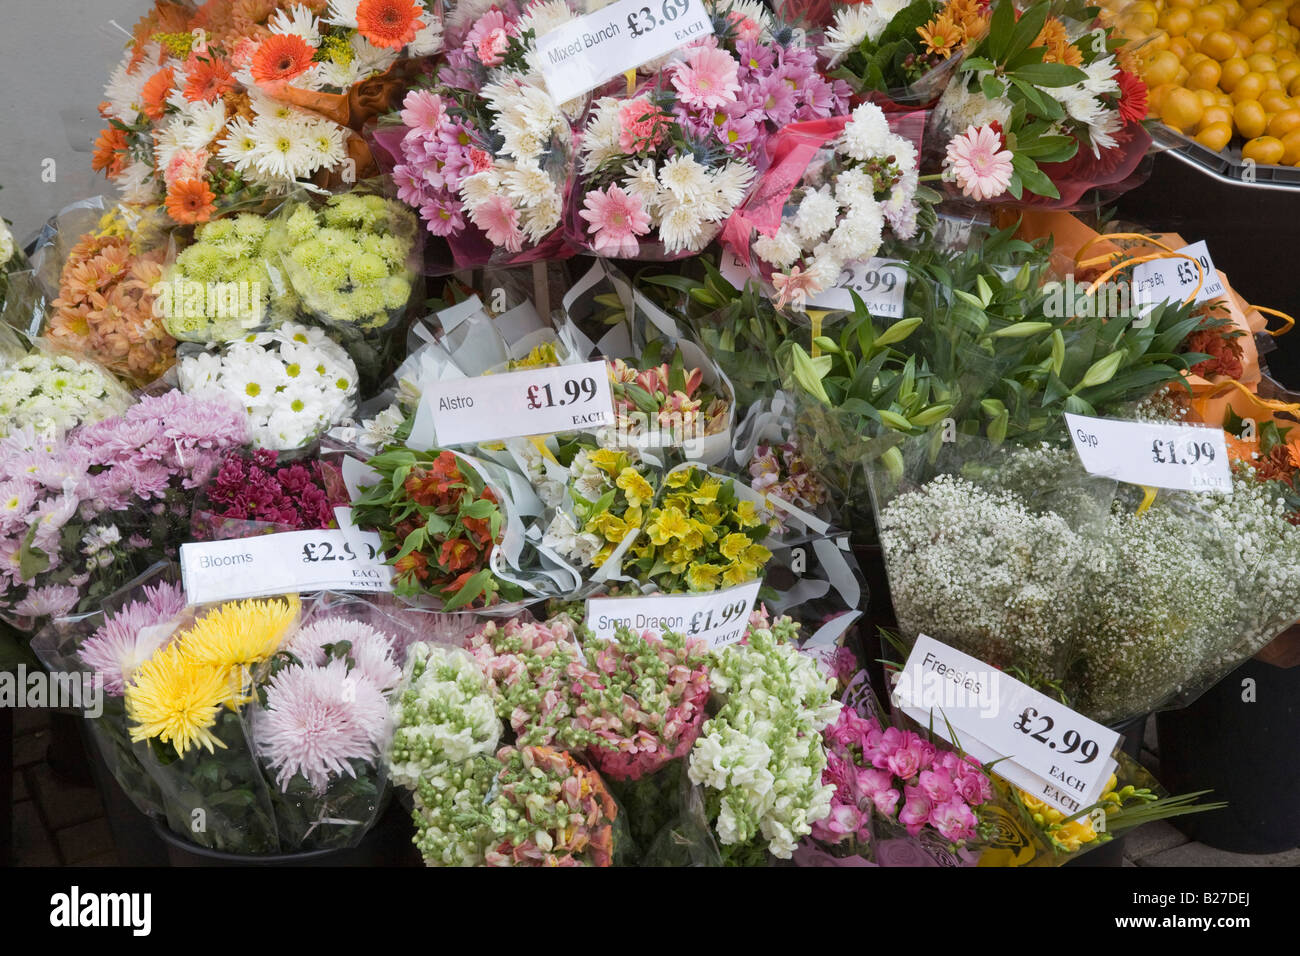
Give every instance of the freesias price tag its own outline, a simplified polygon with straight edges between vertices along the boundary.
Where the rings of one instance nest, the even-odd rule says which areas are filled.
[[[1201,304],[1225,296],[1225,290],[1208,252],[1207,243],[1203,240],[1177,250],[1180,254],[1191,257],[1196,264],[1184,258],[1163,258],[1141,263],[1133,269],[1133,301],[1139,305],[1185,301],[1203,278],[1194,302]]]
[[[1132,422],[1083,416],[1066,413],[1065,417],[1077,452],[1084,467],[1089,473],[1143,486],[1191,491],[1228,491],[1231,487],[1229,461],[1222,429],[1173,423]]]
[[[916,720],[951,741],[949,727],[955,735],[955,743],[984,763],[1003,757],[992,771],[1070,815],[1097,802],[1116,763],[1110,756],[1120,742],[1118,734],[985,663],[924,635],[919,636],[894,689],[895,700]]]
[[[538,38],[537,44],[542,72],[549,92],[556,103],[564,103],[595,88],[606,81],[714,32],[712,22],[700,0],[619,0],[614,3],[562,25]]]
[[[360,553],[340,529],[280,533],[229,540],[183,544],[180,549],[180,562],[187,599],[193,604],[323,590],[374,592],[390,592],[392,571],[372,544],[362,543]]]
[[[607,370],[603,360],[589,363],[457,379],[436,383],[427,387],[421,399],[432,416],[438,444],[444,447],[524,436],[591,430],[614,424],[615,418]]]
[[[873,258],[869,260],[846,264],[837,285],[809,299],[809,306],[828,309],[851,310],[855,307],[850,292],[856,292],[874,317],[899,319],[903,317],[907,270],[899,259]]]
[[[586,605],[586,625],[597,639],[612,640],[619,625],[637,631],[647,629],[658,632],[672,631],[693,638],[701,638],[714,648],[738,642],[743,638],[762,583],[758,580],[726,589],[702,594],[659,594],[625,597],[589,598]]]

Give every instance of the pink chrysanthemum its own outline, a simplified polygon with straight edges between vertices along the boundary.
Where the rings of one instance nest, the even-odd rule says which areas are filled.
[[[155,586],[145,586],[143,600],[130,602],[113,615],[106,615],[105,623],[76,652],[80,660],[104,678],[104,691],[113,696],[122,696],[127,682],[136,668],[169,642],[174,630],[162,626],[178,615],[186,605],[183,589],[177,584],[163,582]]]
[[[13,608],[13,613],[20,617],[38,618],[47,616],[56,617],[64,614],[75,606],[79,598],[79,593],[76,587],[60,585],[50,585],[31,589]]]
[[[946,173],[955,180],[965,195],[978,201],[996,198],[1006,191],[1013,172],[1012,153],[1004,148],[1002,137],[990,125],[969,128],[965,132],[954,137],[947,147],[947,154],[944,164]]]
[[[578,214],[589,223],[588,231],[593,234],[592,244],[595,251],[599,254],[611,257],[634,257],[638,251],[637,236],[650,232],[650,219],[640,198],[629,194],[617,186],[611,186],[604,192],[594,190],[585,196],[584,207]]]
[[[685,61],[679,61],[671,66],[671,80],[678,93],[679,100],[686,106],[705,110],[716,109],[734,101],[740,89],[738,78],[738,62],[728,53],[721,49],[702,47],[692,51]]]
[[[381,690],[394,688],[401,677],[401,669],[394,659],[393,641],[384,633],[366,623],[341,617],[331,617],[317,620],[295,633],[284,649],[289,651],[307,665],[323,665],[326,660],[325,647],[346,642],[350,645],[347,653],[354,666],[354,672],[368,680]]]
[[[519,217],[518,212],[507,198],[496,194],[471,210],[470,216],[475,225],[484,232],[489,241],[513,253],[521,252],[524,236],[518,225]]]
[[[295,775],[301,774],[319,793],[324,791],[332,779],[344,775],[356,777],[351,761],[374,762],[387,735],[388,706],[381,691],[358,674],[349,672],[346,661],[336,659],[322,667],[289,667],[279,672],[268,683],[265,709],[254,715],[253,733],[256,749],[276,775],[277,784],[283,791]]]

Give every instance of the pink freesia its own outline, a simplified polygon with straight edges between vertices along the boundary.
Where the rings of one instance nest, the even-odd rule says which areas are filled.
[[[611,186],[604,192],[595,189],[587,194],[580,216],[588,222],[588,231],[593,234],[592,247],[599,254],[611,257],[634,257],[638,250],[637,236],[650,232],[650,219],[640,199],[625,192],[621,187]]]
[[[905,826],[909,834],[915,836],[928,823],[933,804],[918,787],[909,786],[904,788],[905,803],[898,816],[899,822]]]
[[[693,50],[686,60],[675,63],[671,66],[671,80],[678,93],[679,102],[689,107],[707,110],[719,108],[734,101],[740,89],[737,61],[725,50],[702,47]]]
[[[928,821],[943,837],[954,842],[968,839],[974,835],[978,820],[967,804],[958,796],[947,801],[935,804],[930,811]]]
[[[937,803],[942,803],[951,799],[957,791],[952,777],[946,771],[924,770],[919,773],[919,785],[923,792],[933,801]]]
[[[996,198],[1007,190],[1013,171],[1013,154],[1004,148],[1005,144],[1000,134],[990,125],[978,127],[971,126],[965,132],[954,137],[948,145],[944,172],[955,180],[965,195],[978,201]]]
[[[522,250],[524,235],[518,226],[519,216],[517,211],[506,197],[496,194],[472,210],[470,214],[472,220],[484,233],[489,241],[515,254]]]

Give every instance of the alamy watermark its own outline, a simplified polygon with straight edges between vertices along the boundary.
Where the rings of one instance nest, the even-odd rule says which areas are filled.
[[[25,664],[19,664],[15,671],[0,671],[0,708],[54,708],[66,710],[81,710],[86,718],[97,718],[103,714],[104,686],[103,676],[97,673],[56,671],[52,672],[36,669],[29,672]]]
[[[155,297],[154,314],[161,318],[213,318],[239,320],[251,326],[261,325],[265,309],[262,283],[258,281],[202,282],[176,276],[170,281],[156,283],[151,290]]]

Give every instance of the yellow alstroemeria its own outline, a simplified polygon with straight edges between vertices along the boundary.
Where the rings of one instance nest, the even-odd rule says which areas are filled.
[[[733,532],[725,536],[719,545],[719,549],[722,555],[731,561],[736,561],[746,550],[752,542],[748,536],[737,532]]]
[[[644,514],[643,509],[639,504],[628,508],[625,512],[623,517],[629,527],[640,527],[643,521]]]
[[[592,566],[599,569],[608,559],[614,551],[615,546],[611,544],[606,544],[592,557]]]
[[[606,541],[616,544],[623,540],[630,528],[624,520],[609,512],[605,512],[591,521],[590,524],[597,533],[604,537]]]
[[[722,487],[722,483],[716,479],[707,478],[690,495],[692,502],[698,505],[704,505],[715,501]]]
[[[646,530],[652,543],[657,546],[662,546],[674,539],[680,539],[692,530],[684,514],[680,509],[673,507],[662,509],[657,509],[652,513],[651,518]]]
[[[679,489],[687,486],[694,476],[695,468],[686,468],[668,475],[664,481],[664,486],[671,489]]]
[[[599,469],[611,475],[617,474],[627,463],[626,454],[612,449],[601,448],[591,451],[588,455],[589,460]]]
[[[634,469],[630,467],[624,467],[618,476],[615,483],[617,487],[623,490],[630,505],[635,507],[650,501],[654,495],[654,490],[647,480]]]
[[[705,563],[691,565],[686,572],[686,582],[691,591],[709,591],[717,589],[719,578],[723,570],[720,565]]]
[[[763,523],[762,519],[759,515],[753,502],[748,500],[742,500],[737,503],[735,510],[735,516],[738,523],[744,528],[754,527]]]
[[[716,503],[709,503],[698,507],[697,510],[700,520],[711,526],[717,526],[722,525],[725,519],[725,512],[723,508]]]
[[[737,562],[732,562],[725,570],[723,574],[723,582],[724,586],[730,587],[746,583],[754,578],[752,568]]]
[[[750,565],[756,570],[766,564],[772,557],[771,551],[762,545],[755,543],[751,543],[745,550],[742,555],[741,560],[745,563]]]

